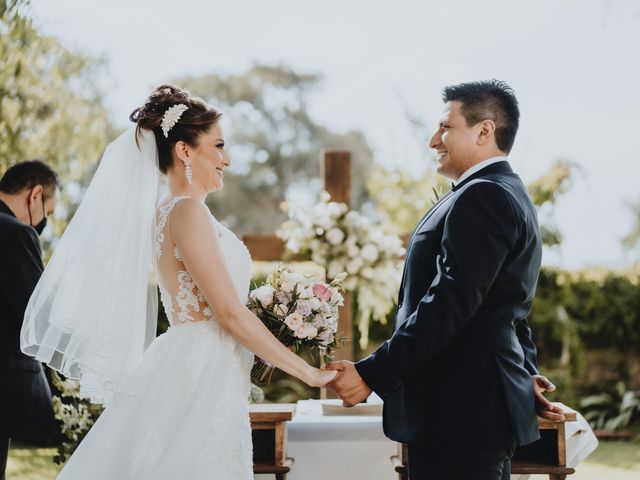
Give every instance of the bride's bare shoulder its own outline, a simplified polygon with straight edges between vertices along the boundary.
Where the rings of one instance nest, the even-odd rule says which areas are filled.
[[[177,202],[173,208],[171,214],[171,228],[186,228],[191,230],[200,226],[210,228],[211,222],[211,214],[207,206],[195,199],[187,197]]]

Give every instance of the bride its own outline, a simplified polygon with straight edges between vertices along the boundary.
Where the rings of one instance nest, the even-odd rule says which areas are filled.
[[[145,104],[129,116],[136,125],[110,144],[75,216],[70,223],[28,305],[21,336],[22,350],[71,378],[80,379],[81,394],[107,407],[59,474],[58,479],[195,479],[252,480],[252,453],[248,401],[253,354],[314,387],[326,385],[337,373],[313,368],[282,345],[246,307],[252,259],[243,243],[212,216],[204,203],[207,193],[221,189],[225,170],[231,165],[219,124],[220,112],[178,86],[164,85],[154,90]],[[159,284],[162,301],[170,326],[167,332],[155,339],[156,287],[149,279],[152,271]],[[160,171],[166,175],[170,196],[157,202]]]

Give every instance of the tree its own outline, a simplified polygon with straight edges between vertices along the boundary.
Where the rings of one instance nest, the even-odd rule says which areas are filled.
[[[542,243],[547,246],[555,246],[560,244],[562,240],[562,235],[558,227],[553,224],[552,216],[555,205],[559,197],[568,191],[572,184],[572,176],[577,167],[574,163],[564,160],[557,160],[547,172],[532,182],[527,186],[529,194],[538,211],[539,216],[543,217],[541,224]]]
[[[286,219],[279,206],[287,197],[297,192],[310,193],[314,199],[322,188],[319,169],[319,157],[322,149],[331,148],[351,150],[353,169],[357,172],[367,172],[373,163],[372,153],[363,134],[357,131],[338,133],[316,122],[310,115],[307,108],[310,94],[322,79],[317,74],[302,74],[282,65],[276,66],[257,64],[240,74],[230,75],[211,74],[195,78],[189,77],[175,80],[178,84],[222,109],[231,121],[231,128],[227,135],[233,167],[226,174],[225,188],[211,199],[211,207],[218,217],[223,219],[238,233],[272,231]],[[352,178],[353,205],[356,209],[366,200],[367,194],[364,184],[365,175],[359,173]]]
[[[0,175],[15,163],[39,157],[59,173],[64,187],[61,198],[63,218],[54,219],[54,228],[57,235],[61,234],[80,197],[81,189],[94,169],[109,138],[114,136],[98,87],[103,63],[66,49],[56,38],[43,35],[36,30],[27,14],[29,0],[0,0],[0,57],[3,63],[0,72]]]

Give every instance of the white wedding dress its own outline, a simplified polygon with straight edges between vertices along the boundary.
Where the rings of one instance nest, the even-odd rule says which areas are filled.
[[[174,197],[159,209],[155,235],[155,249],[162,302],[170,324],[169,330],[154,340],[144,355],[142,362],[127,381],[123,389],[107,407],[59,474],[58,480],[174,480],[178,479],[193,480],[253,480],[251,431],[248,413],[248,401],[253,355],[221,327],[181,261],[180,253],[172,243],[167,230],[171,211],[177,202],[186,197]],[[248,294],[252,258],[244,245],[230,230],[211,218],[218,235],[225,262],[241,301],[245,301]]]

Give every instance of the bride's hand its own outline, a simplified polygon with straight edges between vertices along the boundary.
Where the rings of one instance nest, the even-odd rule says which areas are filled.
[[[323,370],[311,367],[305,383],[312,387],[323,387],[325,386],[335,379],[339,372],[334,370]]]

